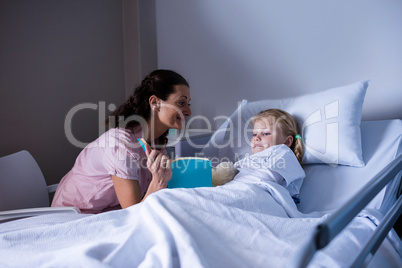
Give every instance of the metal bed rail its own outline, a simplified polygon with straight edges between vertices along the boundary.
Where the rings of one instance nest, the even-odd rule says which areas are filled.
[[[357,194],[347,203],[328,217],[327,219],[317,226],[313,233],[296,254],[289,265],[292,267],[306,267],[313,257],[316,252],[329,244],[353,219],[394,177],[402,170],[402,154],[401,154],[383,169],[368,183],[366,187]],[[352,267],[360,267],[367,264],[372,259],[366,260],[369,253],[374,254],[391,229],[402,212],[402,196],[399,196],[397,201],[388,212],[378,226],[366,245],[355,260]]]

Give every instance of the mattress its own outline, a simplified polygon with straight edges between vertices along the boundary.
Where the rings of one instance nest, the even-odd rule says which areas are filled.
[[[365,163],[364,167],[337,166],[321,165],[304,165],[304,169],[307,174],[300,193],[300,203],[298,207],[301,212],[308,213],[315,211],[331,211],[339,208],[347,202],[351,197],[357,193],[381,170],[401,153],[402,149],[402,120],[382,120],[380,121],[362,121],[361,125],[362,145],[363,159]],[[368,204],[368,207],[377,209],[384,214],[395,201],[398,188],[400,184],[402,171]]]

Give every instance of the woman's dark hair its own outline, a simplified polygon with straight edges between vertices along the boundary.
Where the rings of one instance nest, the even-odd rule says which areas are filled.
[[[149,104],[149,98],[153,95],[165,101],[175,90],[174,86],[179,85],[184,85],[189,87],[188,82],[179,74],[171,70],[166,70],[160,69],[152,72],[143,79],[140,85],[136,87],[133,93],[128,100],[118,107],[105,121],[106,126],[110,128],[117,127],[122,127],[131,130],[140,125],[139,120],[132,120],[124,121],[129,117],[135,115],[140,117],[146,120],[150,119],[151,113],[151,108]],[[168,131],[166,131],[157,141],[158,144],[167,144],[167,138],[166,138]]]

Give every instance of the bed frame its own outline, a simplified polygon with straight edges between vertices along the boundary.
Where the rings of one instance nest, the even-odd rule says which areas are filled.
[[[323,223],[319,224],[307,242],[302,246],[300,251],[295,255],[291,263],[291,267],[306,267],[317,251],[327,246],[350,222],[388,183],[392,181],[402,169],[402,155],[399,155],[396,159],[389,164],[382,170],[369,182],[367,187],[357,194],[348,202],[329,217]],[[401,214],[402,212],[402,196],[398,192],[398,199],[385,216],[374,232],[365,246],[354,261],[352,267],[364,267],[368,264],[383,241]]]

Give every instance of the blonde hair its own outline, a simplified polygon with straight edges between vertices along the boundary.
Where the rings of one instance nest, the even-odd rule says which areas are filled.
[[[283,136],[292,136],[293,140],[292,144],[290,148],[295,154],[301,166],[302,165],[303,149],[302,140],[296,137],[297,134],[299,134],[296,120],[287,112],[279,109],[269,109],[260,112],[250,120],[252,125],[258,120],[263,120],[269,117],[274,118],[275,124],[282,132]]]

